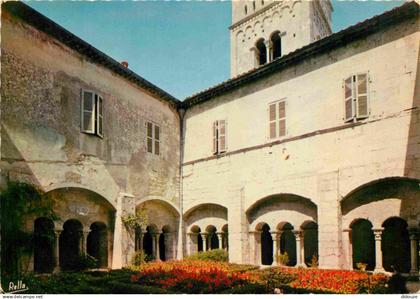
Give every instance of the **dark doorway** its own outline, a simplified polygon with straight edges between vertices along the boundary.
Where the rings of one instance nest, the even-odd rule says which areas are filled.
[[[55,241],[54,224],[52,220],[43,217],[35,220],[34,225],[34,271],[38,273],[49,273],[53,272],[54,267],[55,263],[54,257]]]
[[[287,223],[283,226],[283,233],[281,234],[280,243],[281,253],[283,254],[287,252],[288,257],[290,261],[286,264],[289,266],[295,266],[297,262],[296,257],[296,239],[293,232],[293,227],[291,224]]]
[[[90,227],[91,230],[88,236],[87,241],[87,253],[98,260],[98,267],[102,268],[106,268],[108,265],[108,241],[107,228],[105,224],[101,222],[94,222]]]
[[[263,265],[271,265],[273,262],[273,241],[272,237],[270,233],[270,227],[266,224],[265,223],[262,227],[261,240],[261,261]]]
[[[352,242],[353,262],[353,268],[358,270],[357,263],[363,263],[367,264],[366,270],[375,270],[375,243],[374,234],[372,230],[372,226],[371,222],[365,219],[359,219],[351,225]]]
[[[384,269],[391,272],[395,270],[404,273],[408,273],[410,270],[410,243],[409,236],[407,228],[407,222],[402,219],[397,217],[392,217],[394,218],[390,218],[383,223],[384,230],[382,234],[382,243],[383,265]]]
[[[318,261],[318,227],[317,223],[313,222],[309,222],[302,227],[303,231],[304,253],[304,261],[307,266],[308,266],[312,265],[312,261]]]
[[[59,242],[59,247],[60,257],[59,255],[60,266],[62,270],[73,270],[78,268],[78,264],[81,253],[81,242],[82,232],[83,226],[78,220],[72,219],[66,221],[63,226],[63,230],[60,235]]]

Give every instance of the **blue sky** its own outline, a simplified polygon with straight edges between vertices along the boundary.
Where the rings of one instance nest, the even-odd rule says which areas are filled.
[[[29,1],[29,5],[70,31],[118,61],[128,60],[130,69],[181,100],[192,94],[228,79],[230,75],[230,51],[228,27],[231,23],[231,3],[227,1],[141,1],[107,2]],[[336,32],[392,8],[404,4],[400,1],[333,1],[333,31]]]

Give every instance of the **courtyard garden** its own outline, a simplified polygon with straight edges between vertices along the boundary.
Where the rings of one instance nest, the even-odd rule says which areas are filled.
[[[32,275],[26,276],[24,280],[28,288],[28,293],[34,293],[55,294],[59,293],[72,294],[80,293],[97,294],[247,294],[271,294],[275,293],[294,294],[351,294],[370,293],[377,294],[392,293],[393,291],[389,286],[389,276],[382,274],[373,274],[362,271],[330,270],[310,268],[273,267],[261,269],[257,266],[232,264],[223,261],[215,261],[201,255],[180,261],[156,262],[143,262],[139,265],[120,270],[104,271],[65,272],[56,274],[36,276]],[[212,253],[216,258],[220,260],[220,255]]]

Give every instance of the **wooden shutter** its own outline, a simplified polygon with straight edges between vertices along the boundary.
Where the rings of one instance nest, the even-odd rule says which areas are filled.
[[[213,122],[213,154],[216,154],[218,151],[218,134],[217,130],[218,126],[218,121],[214,121],[216,122]]]
[[[218,153],[221,153],[226,151],[226,121],[224,120],[219,120],[218,123],[217,133],[218,137]]]
[[[284,101],[282,101],[278,103],[278,117],[279,127],[278,131],[279,133],[279,137],[285,136],[286,134],[286,102]]]
[[[353,76],[351,76],[344,80],[344,92],[345,102],[344,100],[345,108],[345,121],[349,121],[353,119],[354,117],[354,91]]]
[[[94,94],[92,91],[82,90],[82,94],[81,109],[82,113],[81,114],[81,128],[82,132],[94,134],[95,132],[95,112],[94,114],[95,108]]]
[[[160,127],[156,125],[154,125],[154,153],[157,155],[161,154],[160,153]]]
[[[98,136],[103,137],[103,98],[99,96],[97,96],[96,107],[96,132]]]
[[[152,153],[153,153],[153,124],[151,122],[147,122],[147,152]]]
[[[368,76],[365,72],[364,74],[359,74],[355,76],[356,78],[356,82],[355,86],[357,87],[356,90],[357,94],[356,99],[356,108],[357,106],[356,117],[359,118],[364,118],[368,117],[369,112],[368,109]]]
[[[276,138],[277,134],[277,129],[276,131],[277,126],[276,121],[276,103],[273,103],[269,105],[269,134],[270,138]]]

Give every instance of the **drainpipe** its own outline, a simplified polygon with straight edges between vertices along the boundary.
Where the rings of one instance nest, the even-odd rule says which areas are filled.
[[[184,251],[184,232],[183,209],[183,170],[182,166],[183,162],[184,144],[184,118],[186,110],[181,103],[178,109],[178,113],[180,120],[180,149],[179,172],[179,202],[180,200],[179,210],[180,214],[179,219],[179,225],[178,248],[177,259],[183,259]]]

